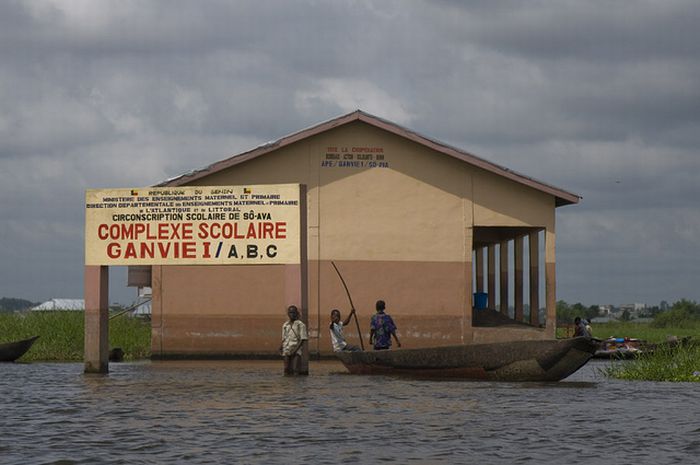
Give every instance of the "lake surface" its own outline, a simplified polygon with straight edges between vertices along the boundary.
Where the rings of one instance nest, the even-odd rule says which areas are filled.
[[[124,464],[147,463],[217,464],[320,463],[324,464],[389,462],[423,464],[480,463],[484,464],[561,463],[659,464],[698,463],[700,456],[700,383],[633,382],[609,380],[597,372],[609,362],[591,362],[571,377],[559,383],[509,383],[413,380],[389,377],[348,375],[338,362],[311,362],[309,377],[290,378],[281,376],[281,362],[214,361],[111,363],[109,375],[83,375],[83,364],[0,364],[0,464]]]

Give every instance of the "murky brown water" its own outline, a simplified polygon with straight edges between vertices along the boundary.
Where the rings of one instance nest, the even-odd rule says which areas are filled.
[[[310,377],[288,378],[281,376],[281,362],[216,362],[112,363],[109,376],[82,375],[83,364],[0,364],[0,464],[19,464],[252,463],[366,463],[387,462],[428,464],[469,463],[498,464],[541,463],[692,464],[700,458],[700,383],[623,382],[605,379],[595,371],[607,362],[593,362],[565,381],[551,384],[432,381],[347,375],[337,362],[312,362]]]

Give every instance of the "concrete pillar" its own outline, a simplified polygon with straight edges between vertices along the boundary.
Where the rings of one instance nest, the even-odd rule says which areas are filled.
[[[476,283],[476,293],[484,292],[484,247],[480,247],[475,250]]]
[[[534,326],[539,326],[539,236],[538,232],[531,232],[529,235],[529,261],[530,309],[530,324]]]
[[[495,254],[495,244],[490,244],[487,249],[487,282],[488,304],[488,309],[496,309],[495,301],[496,299],[496,287]]]
[[[547,316],[546,323],[546,330],[548,337],[553,338],[556,336],[556,275],[555,252],[555,234],[553,230],[546,229],[545,234],[545,279],[546,301]]]
[[[464,323],[462,326],[462,338],[461,342],[464,344],[470,344],[473,340],[473,307],[472,264],[471,260],[464,263],[464,277],[466,298],[464,301]]]
[[[308,272],[307,225],[307,210],[306,185],[300,185],[299,201],[300,221],[300,264],[285,265],[285,296],[286,306],[295,305],[301,311],[300,319],[306,326],[308,332],[309,326]],[[307,340],[302,349],[302,358],[300,374],[308,375],[310,345]]]
[[[500,243],[500,266],[499,264],[500,272],[500,312],[504,315],[508,315],[509,287],[508,270],[509,260],[508,241],[504,241]]]
[[[462,335],[462,344],[469,344],[473,342],[474,335],[473,320],[473,294],[474,290],[473,283],[473,259],[472,250],[473,230],[469,227],[465,229],[465,236],[466,246],[463,251],[464,269],[465,296],[464,303],[464,321]]]
[[[84,373],[108,373],[109,341],[108,323],[109,319],[109,305],[108,290],[109,286],[107,266],[85,266],[84,279],[84,298],[85,302],[84,329],[85,336],[84,343]]]
[[[151,348],[151,357],[154,359],[162,358],[164,350],[163,343],[164,322],[163,307],[163,296],[162,292],[163,274],[164,266],[159,265],[157,266],[152,266],[151,283]]]
[[[523,236],[514,238],[514,257],[515,261],[514,272],[514,296],[515,312],[514,319],[518,321],[523,321],[524,308],[523,289],[524,281],[523,277],[524,267],[524,253]]]

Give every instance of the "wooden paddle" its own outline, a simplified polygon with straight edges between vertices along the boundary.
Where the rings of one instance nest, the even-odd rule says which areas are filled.
[[[363,340],[357,316],[357,312],[352,301],[351,295],[345,282],[338,268],[332,260],[331,263],[339,277],[342,283],[351,306],[351,309],[355,310],[355,320],[360,341],[361,348],[364,352],[364,347]]]

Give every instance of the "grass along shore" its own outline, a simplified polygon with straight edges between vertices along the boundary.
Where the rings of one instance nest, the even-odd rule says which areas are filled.
[[[65,362],[84,361],[84,313],[76,311],[61,311],[59,312],[38,312],[0,313],[0,343],[22,340],[36,335],[40,336],[33,346],[19,361],[50,361]],[[131,318],[124,314],[109,321],[109,349],[120,347],[124,352],[124,360],[134,360],[150,358],[151,329],[150,322],[138,318]]]
[[[631,360],[626,361],[620,360],[613,360],[608,367],[602,370],[605,375],[618,379],[640,381],[700,382],[700,345],[696,343],[690,345],[673,348],[658,349],[652,354],[643,354]]]
[[[641,339],[653,343],[661,343],[667,340],[669,336],[676,336],[680,339],[689,335],[694,343],[681,347],[656,350],[653,354],[644,354],[631,360],[612,360],[608,366],[602,370],[605,375],[617,379],[643,381],[700,382],[700,322],[687,322],[680,326],[656,327],[649,323],[638,323],[631,322],[613,322],[594,325],[592,329],[594,337],[601,339],[612,337],[628,337]],[[564,328],[560,328],[557,333],[563,335]]]

